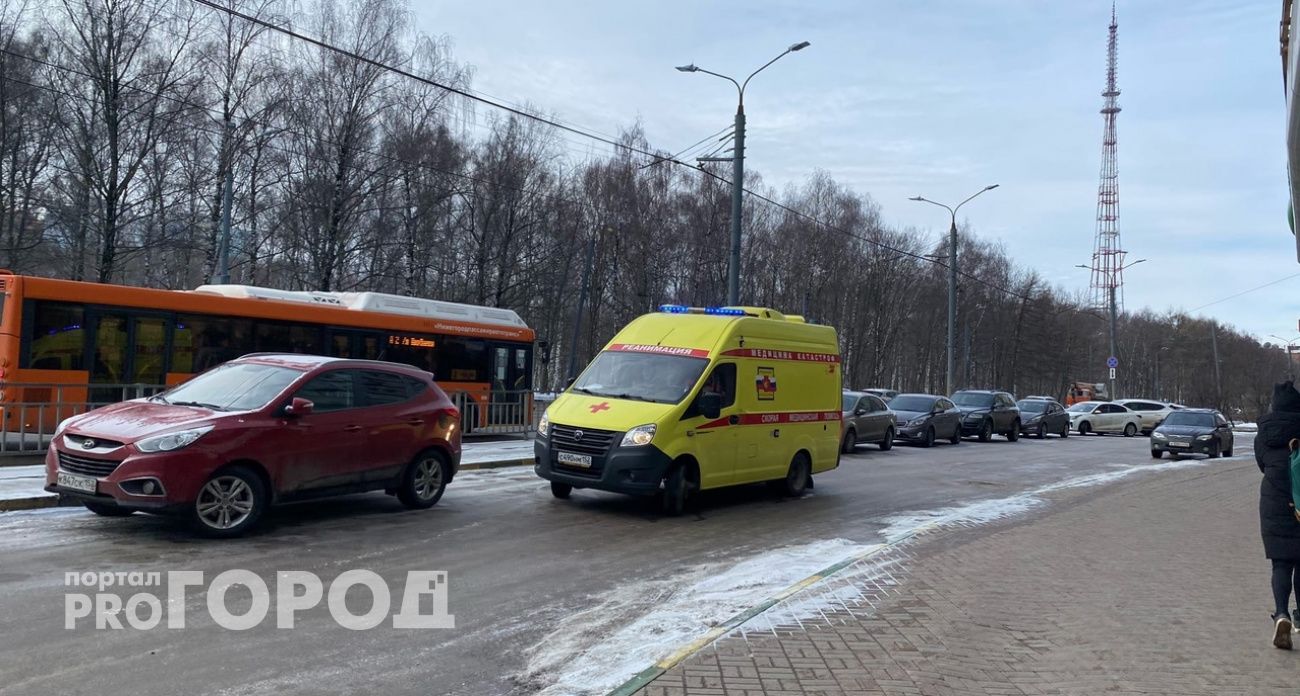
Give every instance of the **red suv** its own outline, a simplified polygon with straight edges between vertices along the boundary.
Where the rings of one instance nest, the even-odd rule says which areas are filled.
[[[401,364],[290,354],[254,354],[223,364],[157,396],[108,406],[68,419],[59,425],[46,457],[47,490],[78,499],[90,510],[104,516],[126,516],[137,510],[183,515],[203,534],[221,537],[237,536],[255,525],[271,504],[308,498],[383,489],[412,509],[434,506],[458,470],[461,453],[458,411],[428,373]]]

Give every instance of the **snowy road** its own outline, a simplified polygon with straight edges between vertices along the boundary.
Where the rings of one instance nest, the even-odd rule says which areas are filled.
[[[835,471],[817,477],[815,493],[799,500],[779,500],[760,486],[709,494],[696,516],[661,518],[648,501],[580,491],[569,501],[557,501],[528,468],[463,473],[431,512],[408,512],[380,493],[278,509],[260,534],[233,542],[198,541],[165,520],[139,515],[107,520],[73,508],[0,514],[0,694],[347,694],[381,689],[384,694],[598,694],[709,627],[821,568],[870,548],[927,519],[923,514],[985,500],[981,515],[1016,509],[1030,493],[1059,482],[1151,465],[1145,438],[1072,437],[1067,440],[973,443],[927,449],[900,447],[886,454],[865,446]],[[274,618],[242,633],[217,627],[203,610],[203,596],[192,596],[185,630],[64,630],[64,572],[200,570],[209,578],[229,569],[248,569],[269,580],[279,571],[312,571],[327,581],[349,569],[372,569],[398,589],[408,570],[447,570],[455,629],[350,631],[335,624],[323,605],[299,614],[295,630],[276,629]],[[235,591],[227,598],[234,612],[247,597]],[[1249,438],[1240,437],[1237,451],[1248,453]],[[354,607],[359,614],[369,607],[367,598]]]

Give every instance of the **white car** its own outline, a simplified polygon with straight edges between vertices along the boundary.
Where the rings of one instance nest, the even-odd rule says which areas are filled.
[[[1135,436],[1142,428],[1140,415],[1117,403],[1097,401],[1087,401],[1074,404],[1067,409],[1071,422],[1071,428],[1081,435],[1092,433],[1121,433],[1127,437]]]
[[[1181,407],[1169,403],[1146,399],[1120,399],[1112,402],[1121,405],[1138,414],[1140,419],[1140,429],[1143,434],[1148,434],[1171,413]]]

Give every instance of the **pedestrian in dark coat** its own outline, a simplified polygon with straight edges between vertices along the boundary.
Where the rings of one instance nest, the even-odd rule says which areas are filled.
[[[1300,605],[1300,521],[1297,517],[1292,495],[1290,468],[1291,449],[1300,448],[1300,395],[1293,382],[1288,381],[1274,386],[1272,410],[1259,421],[1255,445],[1256,462],[1264,476],[1261,482],[1259,508],[1261,532],[1267,558],[1273,562],[1272,585],[1275,602],[1274,623],[1274,646],[1291,650],[1291,635],[1295,626],[1300,623],[1300,608],[1294,616],[1287,614],[1293,590]]]

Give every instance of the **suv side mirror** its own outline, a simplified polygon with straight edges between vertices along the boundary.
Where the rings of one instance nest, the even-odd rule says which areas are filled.
[[[285,406],[283,412],[285,416],[292,417],[299,417],[311,414],[314,408],[313,402],[304,398],[294,397],[289,404]]]
[[[854,413],[856,416],[860,416],[864,415],[868,413],[868,409],[862,407],[858,407]]]
[[[722,405],[722,395],[714,392],[703,392],[698,396],[696,401],[697,407],[701,415],[711,420],[719,418]]]

